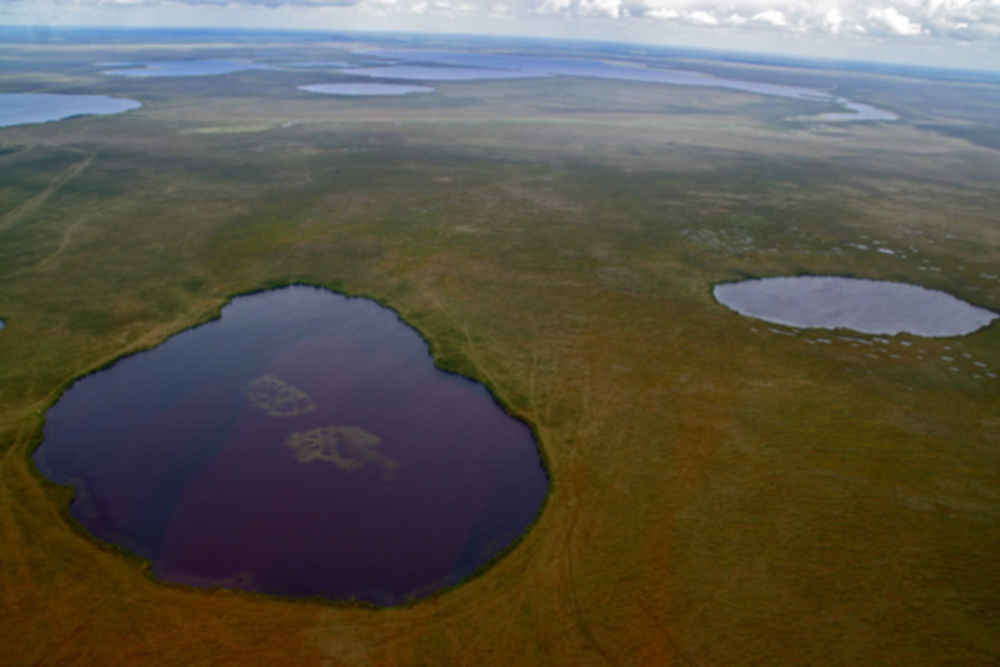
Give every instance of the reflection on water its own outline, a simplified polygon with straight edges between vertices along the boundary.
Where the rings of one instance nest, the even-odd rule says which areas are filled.
[[[480,384],[436,370],[421,338],[390,311],[374,303],[308,287],[292,287],[235,299],[217,320],[175,336],[159,346],[76,382],[47,413],[43,443],[34,455],[37,466],[47,477],[77,489],[71,512],[92,534],[150,558],[155,575],[165,580],[208,586],[228,585],[271,593],[360,599],[378,604],[398,603],[454,583],[475,571],[518,537],[537,515],[547,491],[547,480],[529,429],[503,412]]]
[[[35,93],[2,93],[0,97],[0,127],[54,121],[80,115],[102,115],[115,114],[141,107],[141,103],[132,99],[110,97],[101,95],[82,95]]]
[[[997,315],[985,309],[974,306],[943,292],[904,283],[819,276],[769,278],[716,285],[713,293],[719,302],[741,314],[784,325],[807,328],[844,328],[871,334],[890,334],[905,333],[928,337],[942,337],[968,334],[988,325]]]

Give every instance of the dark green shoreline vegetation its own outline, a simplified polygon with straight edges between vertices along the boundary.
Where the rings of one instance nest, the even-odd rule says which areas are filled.
[[[358,100],[294,93],[294,86],[316,82],[315,73],[246,72],[208,79],[108,80],[87,63],[147,59],[140,47],[14,51],[3,89],[44,82],[46,91],[107,93],[139,100],[144,108],[119,116],[0,130],[0,312],[8,325],[0,334],[0,606],[0,641],[30,662],[116,662],[155,654],[163,663],[205,660],[365,664],[590,662],[604,656],[636,663],[815,662],[990,663],[1000,655],[998,577],[998,383],[981,372],[1000,368],[1000,325],[955,339],[832,335],[764,325],[730,312],[711,299],[712,284],[752,276],[834,274],[914,283],[1000,312],[1000,237],[994,219],[1000,199],[1000,152],[911,125],[832,127],[788,124],[778,119],[815,111],[808,105],[720,91],[581,80],[445,83],[421,98]],[[439,366],[477,379],[534,428],[553,485],[538,521],[500,561],[460,587],[405,608],[369,611],[159,585],[135,562],[80,536],[62,517],[69,493],[41,482],[27,458],[41,435],[41,414],[74,378],[213,317],[233,294],[298,282],[376,298],[421,332]],[[931,83],[896,77],[881,99],[847,89],[844,94],[948,127],[981,120],[998,108],[991,84]],[[246,57],[248,50],[203,47],[190,57]],[[880,78],[851,72],[851,85],[875,87]]]

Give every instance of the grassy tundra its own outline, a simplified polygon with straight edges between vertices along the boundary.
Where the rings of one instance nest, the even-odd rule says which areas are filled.
[[[996,664],[1000,648],[1000,324],[955,340],[796,331],[743,318],[713,302],[711,285],[745,276],[830,273],[914,282],[1000,312],[1000,153],[996,152],[999,87],[857,74],[836,75],[846,88],[904,115],[899,124],[823,126],[785,120],[826,109],[821,105],[714,90],[577,79],[446,83],[429,96],[345,100],[297,91],[295,85],[337,80],[335,72],[245,72],[216,77],[141,80],[102,77],[91,62],[176,56],[345,57],[333,47],[149,46],[86,47],[0,48],[0,91],[107,93],[143,101],[138,112],[0,129],[0,357],[0,661],[15,664],[117,663],[404,664],[860,664]],[[40,479],[30,462],[46,409],[74,378],[212,316],[232,294],[298,280],[379,298],[427,336],[440,363],[487,382],[508,407],[535,425],[553,478],[545,512],[517,548],[481,576],[445,594],[402,608],[378,611],[163,585],[148,577],[141,562],[90,539],[65,518],[70,492]],[[807,74],[770,68],[756,73],[774,80]]]

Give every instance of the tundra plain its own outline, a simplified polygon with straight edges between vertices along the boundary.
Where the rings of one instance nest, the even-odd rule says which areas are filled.
[[[834,110],[823,104],[722,90],[575,78],[435,82],[430,95],[349,98],[310,94],[297,86],[358,81],[333,69],[250,70],[209,77],[106,77],[99,63],[198,58],[369,63],[342,43],[238,43],[220,38],[217,43],[0,45],[0,92],[103,94],[141,101],[133,112],[0,129],[0,449],[0,661],[16,664],[716,664],[996,664],[1000,652],[1000,325],[964,337],[932,339],[781,327],[742,317],[712,299],[714,284],[751,277],[826,274],[909,282],[1000,312],[1000,84],[906,75],[684,60],[672,65],[759,81],[836,88],[837,94],[896,112],[899,122],[832,125],[794,119]],[[68,518],[69,490],[46,482],[30,464],[47,409],[74,379],[213,317],[233,294],[302,282],[373,298],[394,309],[426,338],[439,366],[483,381],[508,410],[533,425],[552,481],[544,512],[515,548],[472,581],[409,606],[375,610],[320,600],[298,600],[160,584],[142,561],[89,537]]]

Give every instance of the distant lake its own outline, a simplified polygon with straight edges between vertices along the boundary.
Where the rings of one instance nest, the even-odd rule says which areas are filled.
[[[724,78],[696,71],[647,67],[639,64],[592,59],[446,51],[393,50],[387,49],[367,53],[417,64],[405,64],[347,69],[347,73],[372,77],[408,80],[460,80],[528,78],[560,76],[583,77],[726,89],[763,95],[828,103],[842,107],[845,111],[820,114],[812,118],[825,122],[868,121],[894,121],[899,119],[895,113],[833,95],[824,91],[803,87]]]
[[[141,103],[135,100],[97,95],[80,95],[37,93],[0,93],[0,127],[55,121],[79,115],[104,115],[115,114],[141,107]]]
[[[172,337],[157,348],[127,358],[75,383],[47,413],[43,442],[33,458],[44,476],[77,489],[71,512],[92,534],[152,560],[153,574],[164,580],[204,586],[224,586],[277,594],[363,600],[381,605],[398,603],[456,583],[500,553],[529,527],[544,501],[548,484],[530,428],[505,414],[481,384],[435,369],[423,340],[391,311],[373,302],[309,287],[291,287],[234,299],[216,320]]]
[[[389,65],[346,69],[344,73],[363,76],[415,80],[426,80],[447,81],[538,78],[550,76],[550,74],[543,72],[520,71],[511,69],[491,69],[471,67],[451,66]]]
[[[774,323],[803,328],[843,328],[870,334],[892,334],[905,333],[928,337],[944,337],[968,334],[986,326],[999,316],[990,311],[970,304],[943,292],[905,283],[820,276],[801,276],[758,279],[717,285],[714,289],[715,298],[723,305],[741,314]]]
[[[350,96],[391,96],[433,92],[434,88],[425,86],[377,83],[332,83],[330,84],[316,84],[299,86],[298,89],[318,94]]]
[[[351,65],[345,61],[301,61],[297,62],[280,63],[280,67],[285,68],[302,68],[306,69],[319,68],[341,68],[348,67]]]
[[[246,60],[206,59],[208,60],[179,60],[144,62],[128,68],[107,70],[102,73],[107,75],[137,78],[208,76],[220,75],[249,70],[262,70],[271,71],[281,69],[274,66],[256,63]]]

